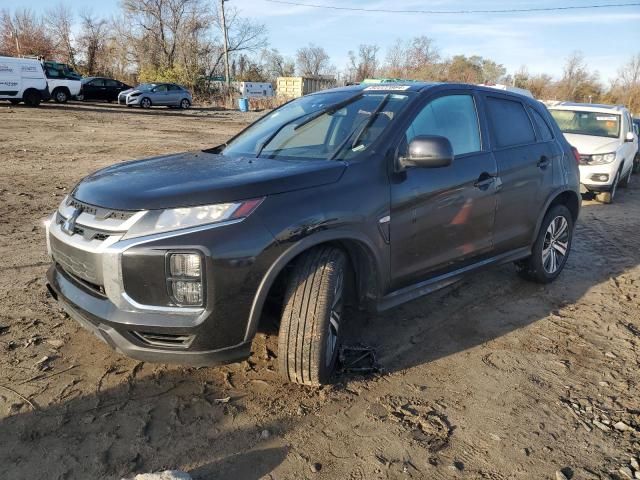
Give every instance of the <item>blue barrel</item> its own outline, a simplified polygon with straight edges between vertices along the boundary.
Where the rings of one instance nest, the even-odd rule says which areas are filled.
[[[238,103],[240,112],[248,112],[249,108],[249,100],[246,98],[239,98]]]

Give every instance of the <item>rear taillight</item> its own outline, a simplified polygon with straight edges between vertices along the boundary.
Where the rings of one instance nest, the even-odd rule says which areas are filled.
[[[576,164],[580,165],[580,156],[579,152],[576,147],[571,146],[572,150]]]

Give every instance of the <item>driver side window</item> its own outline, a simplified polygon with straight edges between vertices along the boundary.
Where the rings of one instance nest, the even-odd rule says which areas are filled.
[[[468,94],[461,95],[449,95],[437,98],[427,104],[417,115],[405,133],[407,144],[417,136],[430,135],[442,136],[450,140],[455,156],[481,151],[481,144],[478,117],[473,96]]]

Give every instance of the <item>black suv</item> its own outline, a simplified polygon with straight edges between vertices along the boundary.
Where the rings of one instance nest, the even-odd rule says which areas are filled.
[[[324,91],[293,100],[263,117],[223,145],[208,150],[164,156],[114,165],[92,174],[77,184],[48,223],[47,244],[54,263],[48,271],[48,288],[72,316],[121,353],[146,361],[211,365],[247,358],[267,300],[281,307],[278,360],[281,373],[291,381],[314,385],[327,381],[335,365],[343,328],[345,302],[379,312],[448,285],[481,267],[514,261],[520,274],[542,284],[556,279],[566,263],[580,206],[577,157],[542,104],[524,96],[471,85],[414,83],[354,86]]]

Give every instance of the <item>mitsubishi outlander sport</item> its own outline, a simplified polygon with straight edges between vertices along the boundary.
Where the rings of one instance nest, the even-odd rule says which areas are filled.
[[[469,85],[413,83],[353,86],[324,91],[293,100],[260,119],[226,143],[211,149],[116,164],[80,180],[47,223],[47,244],[53,263],[48,272],[48,288],[70,315],[118,351],[144,361],[213,365],[247,358],[266,303],[280,307],[278,360],[280,373],[291,381],[314,386],[328,381],[336,363],[346,321],[345,304],[376,311],[388,309],[448,285],[483,267],[513,261],[522,276],[544,284],[558,277],[567,260],[580,207],[578,158],[543,105],[522,95]]]

